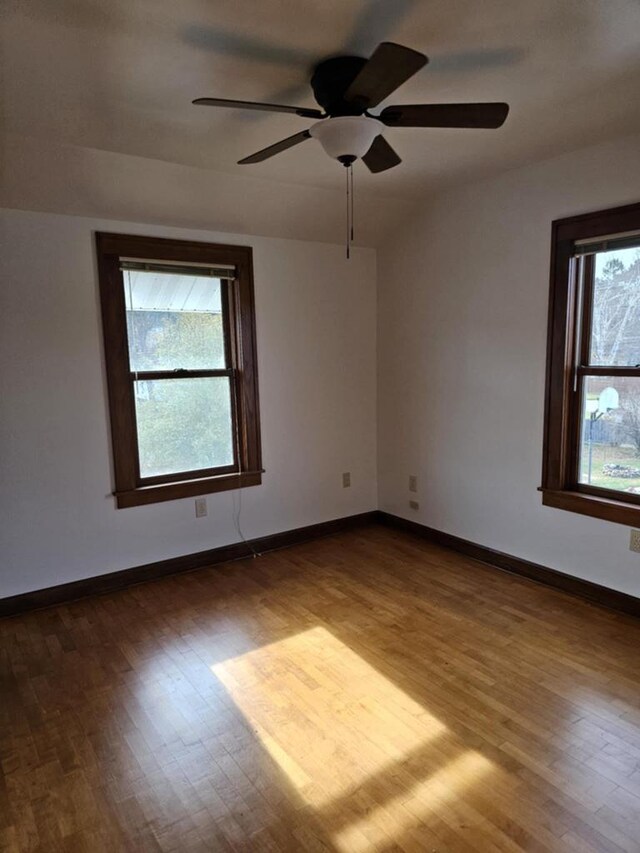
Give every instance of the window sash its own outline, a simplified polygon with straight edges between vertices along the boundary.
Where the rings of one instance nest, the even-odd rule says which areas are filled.
[[[133,260],[125,258],[120,258],[120,270],[125,271],[139,271],[202,276],[211,277],[223,280],[234,280],[237,274],[235,266],[230,265],[213,267],[207,264],[183,263],[175,261]]]
[[[610,500],[620,501],[624,503],[640,506],[640,495],[611,489],[606,489],[591,485],[582,483],[577,483],[571,490],[587,495],[592,495],[595,497],[601,497]]]
[[[640,247],[640,231],[634,231],[620,234],[605,235],[596,240],[592,239],[579,240],[575,240],[574,251],[576,255],[592,255],[617,249],[622,249]]]
[[[232,377],[236,374],[233,368],[192,369],[191,369],[177,368],[177,369],[165,371],[130,371],[130,377],[131,381],[139,381],[159,379],[164,380],[192,378],[203,378]]]
[[[576,369],[576,374],[581,377],[586,376],[601,376],[640,377],[640,366],[630,366],[626,367],[601,365],[579,365]]]
[[[219,245],[180,240],[99,232],[96,237],[113,455],[114,493],[118,509],[257,485],[262,482],[262,474],[253,283],[252,250],[248,246]],[[140,482],[134,388],[135,372],[130,370],[122,258],[145,264],[151,258],[168,266],[207,267],[216,272],[233,269],[233,277],[224,278],[222,289],[225,354],[226,367],[218,369],[230,380],[235,440],[235,472],[222,468],[180,472],[174,480],[172,475],[162,476],[160,483]],[[169,371],[169,378],[196,378],[197,371]],[[145,371],[149,379],[159,378],[156,371]],[[144,374],[138,371],[137,378],[141,379]]]
[[[640,366],[591,365],[590,361],[593,324],[593,303],[595,287],[595,252],[574,257],[573,262],[576,266],[575,274],[578,285],[575,292],[576,331],[574,377],[569,409],[570,435],[568,488],[575,491],[630,503],[640,505],[640,495],[586,484],[580,481],[582,445],[583,416],[585,399],[585,388],[589,377],[607,376],[616,377],[633,377],[640,378]]]
[[[236,275],[235,268],[228,268],[233,269],[234,275],[226,280],[218,274],[221,270],[208,269],[211,276],[220,279],[220,293],[223,341],[225,370],[229,370],[232,363],[232,331],[233,327],[231,315],[234,309],[230,293],[230,285],[235,279]],[[200,270],[208,270],[203,266],[185,266],[173,262],[167,270],[160,262],[147,261],[139,265],[146,272],[169,272],[173,274],[180,274],[184,272],[200,275]],[[124,263],[120,258],[119,269],[119,274],[124,289],[124,279],[123,272],[135,268],[131,262]],[[172,371],[157,371],[168,374],[177,374],[179,370],[183,376],[190,375],[200,372],[182,368]],[[131,371],[129,342],[127,337],[127,351],[129,362],[129,370],[140,378],[146,373],[150,375],[153,371]],[[202,370],[212,371],[219,370],[219,368],[207,368]],[[168,375],[164,378],[173,378]]]
[[[237,390],[236,385],[237,371],[232,368],[224,369],[164,371],[147,371],[138,373],[130,372],[130,383],[131,393],[134,405],[136,465],[136,486],[141,487],[172,482],[177,482],[240,472],[237,403]],[[167,380],[178,379],[217,378],[228,377],[230,386],[231,424],[233,461],[231,465],[180,471],[172,474],[164,474],[151,477],[142,477],[140,471],[140,456],[138,442],[139,435],[135,405],[135,382],[140,381]]]
[[[568,481],[568,488],[574,491],[588,495],[592,495],[631,504],[640,505],[640,495],[613,489],[609,489],[580,481],[582,445],[582,433],[585,389],[589,376],[614,375],[610,372],[604,374],[599,370],[594,373],[591,369],[587,372],[581,373],[578,381],[573,404],[575,408],[572,420],[572,434],[571,475]],[[632,373],[626,373],[620,375],[631,375],[640,378],[640,369]]]
[[[584,264],[594,264],[594,252],[614,248],[611,243],[619,238],[633,237],[637,245],[640,232],[640,203],[576,216],[553,221],[551,235],[551,256],[545,408],[545,421],[541,491],[543,505],[632,526],[640,526],[640,496],[579,483],[578,455],[580,450],[583,387],[590,377],[601,376],[640,378],[640,367],[632,365],[589,364],[592,287],[583,286]],[[588,269],[587,283],[592,284],[592,272]]]
[[[142,260],[134,261],[121,258],[119,268],[123,286],[125,286],[123,272],[130,270],[143,270],[147,272],[162,272],[174,274],[184,274],[207,275],[221,280],[221,309],[225,368],[197,369],[178,368],[173,370],[141,371],[130,370],[129,374],[135,433],[135,481],[137,487],[188,480],[239,472],[237,399],[236,401],[236,371],[229,366],[231,362],[230,340],[231,336],[230,305],[228,283],[225,279],[233,279],[235,275],[235,267],[213,268],[202,265],[188,265],[175,262],[163,262]],[[233,464],[231,465],[181,471],[149,477],[141,476],[139,441],[139,432],[135,402],[135,382],[142,381],[206,378],[218,377],[228,377],[230,386],[231,424]],[[127,339],[128,352],[130,357],[129,343]]]
[[[640,508],[636,496],[577,484],[578,419],[582,416],[582,384],[592,375],[637,376],[635,365],[619,367],[588,364],[585,322],[584,290],[580,285],[580,264],[588,262],[588,250],[599,249],[604,241],[640,234],[640,203],[556,220],[551,228],[551,258],[545,404],[545,421],[541,491],[543,505],[632,526],[640,526]]]

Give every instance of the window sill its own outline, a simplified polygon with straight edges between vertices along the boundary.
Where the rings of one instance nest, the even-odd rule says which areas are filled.
[[[581,514],[632,527],[640,527],[640,506],[635,506],[628,503],[586,494],[581,492],[553,490],[541,488],[543,505]]]
[[[164,501],[181,499],[223,491],[260,485],[262,481],[262,471],[257,471],[238,474],[228,474],[192,480],[181,481],[142,487],[136,489],[114,493],[117,508],[125,508],[155,503]]]

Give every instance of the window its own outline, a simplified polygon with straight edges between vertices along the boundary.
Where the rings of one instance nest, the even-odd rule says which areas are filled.
[[[115,477],[115,496],[119,508],[260,484],[261,463],[251,248],[218,245],[104,233],[96,234]]]
[[[629,525],[640,526],[640,204],[559,220],[553,223],[544,452],[542,490],[544,504]]]

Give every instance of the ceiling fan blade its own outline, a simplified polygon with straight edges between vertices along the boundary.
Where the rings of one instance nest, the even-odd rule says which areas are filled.
[[[311,137],[309,130],[304,130],[263,149],[239,161],[238,164],[251,164],[261,162],[269,158],[298,144]]]
[[[361,104],[368,108],[374,107],[423,67],[428,61],[426,56],[409,48],[390,42],[383,42],[376,49],[370,58],[346,90],[345,100]]]
[[[295,114],[302,117],[315,118],[322,118],[324,114],[319,109],[273,104],[243,101],[218,98],[198,98],[191,102],[195,105],[201,105],[263,111],[269,111]]]
[[[395,151],[389,144],[382,135],[378,135],[374,140],[369,150],[361,159],[372,173],[378,173],[392,168],[400,163],[401,159]]]
[[[498,128],[504,123],[509,111],[509,106],[505,103],[473,103],[469,104],[432,104],[391,106],[384,109],[378,118],[387,126],[402,127]]]

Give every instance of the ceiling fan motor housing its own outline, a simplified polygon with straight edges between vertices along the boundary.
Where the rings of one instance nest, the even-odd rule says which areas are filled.
[[[363,114],[368,105],[361,101],[344,101],[344,95],[350,85],[368,61],[360,57],[350,56],[341,56],[322,61],[315,69],[310,82],[316,100],[329,116],[358,116]]]

